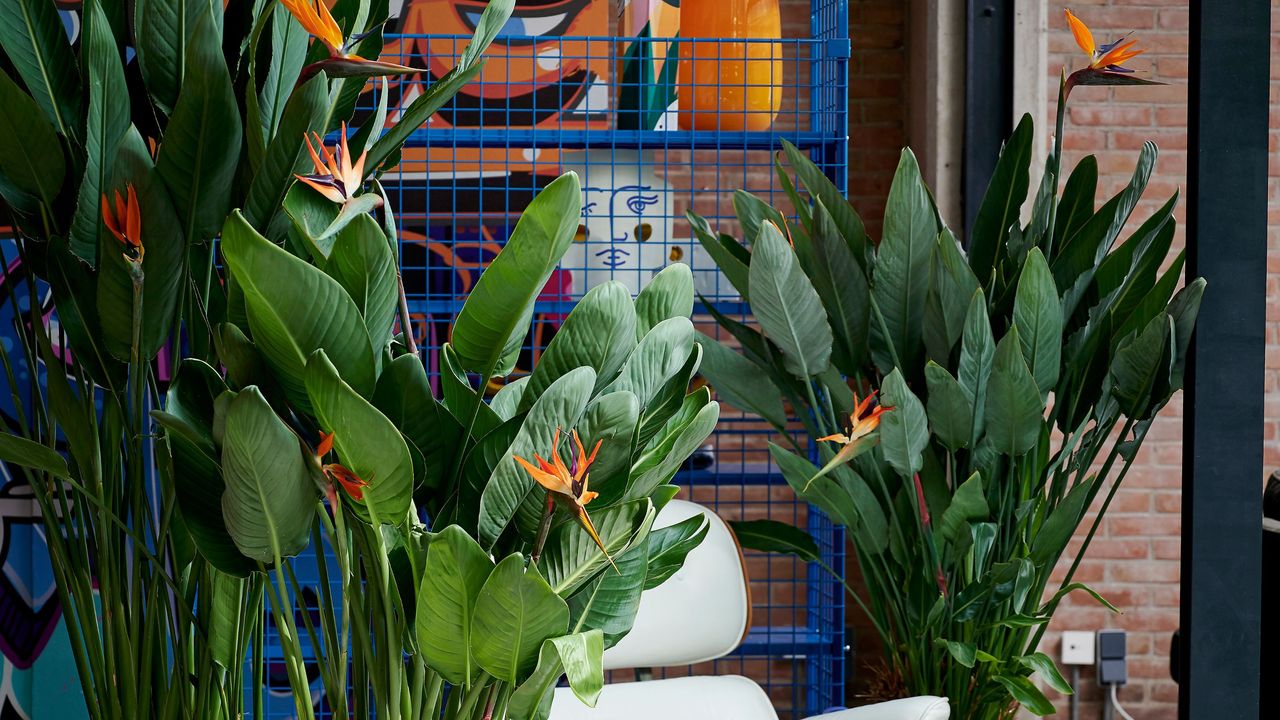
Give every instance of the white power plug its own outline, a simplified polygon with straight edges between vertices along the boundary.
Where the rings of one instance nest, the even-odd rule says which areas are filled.
[[[1096,646],[1095,633],[1091,631],[1064,631],[1062,635],[1061,660],[1063,665],[1076,666],[1091,666],[1095,664],[1095,656]]]

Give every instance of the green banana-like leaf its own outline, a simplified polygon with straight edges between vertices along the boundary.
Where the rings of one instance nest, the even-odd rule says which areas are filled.
[[[117,189],[131,183],[137,193],[145,251],[143,259],[142,312],[139,340],[139,358],[144,361],[153,358],[170,336],[183,273],[183,261],[186,249],[180,224],[163,183],[153,165],[145,143],[136,129],[131,127],[119,144],[111,185]],[[108,244],[99,259],[97,306],[106,350],[123,362],[130,362],[133,341],[134,289],[129,267],[122,255],[123,246],[110,235],[103,235]]]
[[[710,528],[710,521],[702,515],[696,515],[673,525],[652,530],[647,538],[648,556],[647,570],[643,585],[646,591],[658,587],[682,568],[689,553],[698,547],[706,536]]]
[[[267,146],[261,163],[251,183],[243,214],[256,229],[262,232],[281,207],[287,192],[294,182],[294,174],[308,171],[312,165],[306,150],[305,137],[312,132],[323,133],[328,96],[328,79],[322,71],[292,91],[281,115],[277,133]]]
[[[743,236],[746,242],[752,245],[753,252],[763,227],[766,222],[773,225],[781,232],[785,232],[787,228],[786,219],[781,213],[762,199],[751,193],[744,190],[735,190],[733,196],[732,201],[735,213],[742,228]]]
[[[706,220],[690,210],[686,212],[686,217],[695,235],[708,254],[715,262],[719,270],[743,299],[749,298],[749,269],[750,255],[735,240],[717,235]]]
[[[929,441],[930,436],[925,407],[907,385],[900,370],[896,369],[884,379],[882,386],[881,405],[890,409],[881,417],[880,426],[881,446],[885,461],[903,477],[910,478],[923,467],[922,453]]]
[[[307,546],[316,505],[316,488],[305,463],[298,439],[279,418],[256,387],[250,386],[236,395],[227,406],[221,456],[225,488],[220,505],[227,529],[239,551],[248,558],[264,563],[295,555]]]
[[[182,232],[188,243],[203,243],[216,236],[229,209],[243,134],[234,88],[223,57],[218,19],[212,14],[221,10],[207,7],[195,16],[195,26],[190,29],[185,48],[186,55],[178,99],[165,131],[156,161],[156,168],[168,188],[181,221]]]
[[[635,308],[637,319],[635,334],[637,342],[660,322],[675,317],[689,318],[692,314],[694,301],[694,288],[692,272],[687,264],[676,263],[666,267],[649,281],[647,285],[640,291],[635,300]]]
[[[421,360],[411,355],[402,355],[388,364],[379,380],[373,399],[374,404],[423,455],[428,487],[444,482],[447,473],[451,471],[462,440],[462,428],[444,407],[433,397],[429,379]]]
[[[324,271],[340,283],[355,303],[363,318],[371,340],[374,357],[379,360],[391,339],[397,308],[398,297],[396,260],[386,237],[376,221],[367,214],[360,214],[338,233],[327,262],[323,266]]]
[[[974,402],[969,390],[962,385],[944,368],[930,360],[925,367],[925,376],[928,390],[927,413],[932,431],[948,449],[955,450],[970,445],[973,436]]]
[[[579,300],[539,358],[520,403],[521,410],[528,409],[555,380],[577,367],[591,367],[596,373],[596,392],[614,379],[636,345],[637,316],[629,293],[621,283],[612,281],[595,286]]]
[[[315,350],[323,349],[343,380],[362,396],[370,397],[375,385],[375,361],[370,338],[358,309],[341,285],[317,268],[295,257],[258,234],[237,209],[229,217],[223,231],[221,245],[225,261],[243,291],[253,339],[290,401],[304,410],[310,409],[304,378],[308,360]]]
[[[363,490],[363,500],[356,504],[360,511],[376,523],[399,524],[409,512],[412,498],[414,479],[412,458],[401,434],[383,414],[343,381],[322,348],[311,355],[306,370],[306,390],[322,431],[333,433],[335,449],[342,464],[367,483]]]
[[[953,543],[969,536],[969,524],[973,522],[984,521],[988,518],[990,510],[984,494],[982,477],[976,471],[956,489],[946,510],[942,512],[939,527],[944,539]]]
[[[471,651],[477,663],[483,670],[496,678],[512,684],[520,683],[533,672],[543,640],[563,635],[568,628],[569,612],[567,605],[551,588],[534,567],[526,571],[524,558],[517,552],[498,563],[477,596],[471,628]]]
[[[833,341],[832,331],[819,295],[804,272],[791,247],[777,225],[764,223],[754,243],[750,267],[751,307],[766,336],[780,348],[787,370],[804,380],[824,371],[830,363]]]
[[[416,630],[420,650],[427,666],[455,685],[469,685],[479,672],[471,655],[471,625],[477,599],[495,565],[486,552],[460,527],[452,525],[437,534],[431,541],[419,589],[416,617]]]
[[[22,140],[0,144],[0,174],[3,178],[0,188],[6,202],[13,208],[34,214],[39,213],[38,202],[51,209],[54,200],[61,191],[65,176],[64,155],[54,127],[45,120],[35,101],[5,74],[0,73],[0,136]]]
[[[653,533],[646,540],[625,551],[615,559],[618,570],[601,572],[567,599],[570,610],[570,632],[582,632],[594,629],[603,632],[606,648],[614,645],[630,631],[634,623],[648,574],[649,548]]]
[[[1005,252],[1010,228],[1020,222],[1020,212],[1029,191],[1031,153],[1034,131],[1031,116],[1025,114],[1003,147],[976,216],[970,236],[969,263],[978,279],[984,286],[989,284],[994,267]]]
[[[497,464],[481,495],[479,512],[478,539],[483,546],[491,548],[514,517],[517,511],[538,486],[516,462],[514,455],[533,463],[535,453],[549,460],[556,428],[561,430],[561,448],[567,451],[570,429],[576,426],[587,405],[595,379],[594,371],[586,367],[575,369],[560,378],[548,388],[529,411],[512,443]],[[536,508],[541,502],[535,498],[529,501]],[[538,511],[534,510],[533,527],[537,524]]]
[[[966,315],[957,379],[973,400],[972,440],[971,445],[975,447],[984,427],[987,390],[996,345],[992,333],[984,294],[980,288],[972,297]]]
[[[490,408],[503,423],[511,419],[519,412],[519,407],[523,400],[531,376],[526,375],[506,383],[494,394],[489,403]]]
[[[14,0],[0,4],[0,45],[48,122],[75,147],[82,140],[83,91],[77,63],[57,6],[48,0]]]
[[[538,567],[552,588],[562,597],[568,598],[599,572],[616,573],[609,559],[618,556],[634,544],[643,541],[655,515],[652,503],[647,498],[599,510],[590,515],[602,543],[609,555],[608,559],[584,528],[567,518],[555,525],[549,534]]]
[[[105,231],[101,215],[101,195],[109,189],[117,147],[130,126],[129,95],[117,45],[107,18],[98,0],[89,0],[84,6],[84,34],[82,42],[82,56],[89,71],[89,104],[86,122],[85,165],[72,220],[68,245],[74,254],[89,265],[96,265],[101,234],[112,243],[117,242]]]
[[[895,365],[909,370],[917,366],[923,340],[923,321],[929,285],[930,260],[940,231],[928,192],[923,183],[916,159],[909,149],[904,149],[892,183],[886,206],[883,236],[877,248],[871,295],[875,304],[871,325],[873,360],[883,373],[889,373]]]
[[[598,396],[591,401],[578,424],[578,430],[584,444],[589,449],[601,441],[601,448],[590,470],[590,489],[601,494],[600,505],[610,504],[618,499],[625,490],[629,471],[632,463],[632,444],[640,417],[639,402],[631,392],[620,391]]]
[[[1063,320],[1062,307],[1051,271],[1039,248],[1032,248],[1023,267],[1016,292],[1012,323],[1017,327],[1023,356],[1040,390],[1041,396],[1045,398],[1057,383],[1061,358]]]
[[[711,385],[719,398],[738,408],[756,414],[777,428],[785,428],[787,420],[782,398],[782,393],[763,370],[739,353],[700,333],[697,340],[703,351],[702,361],[699,370]]]
[[[186,67],[189,38],[201,17],[210,14],[210,4],[197,0],[138,0],[134,12],[134,38],[139,67],[150,97],[166,113],[172,112],[177,102]],[[225,61],[219,64],[225,69]]]
[[[632,392],[638,399],[643,410],[648,408],[662,387],[684,367],[694,349],[694,328],[689,318],[675,317],[660,322],[643,337],[628,357],[619,376],[606,388],[605,393],[624,391]]]
[[[623,501],[648,497],[659,487],[668,483],[688,457],[701,446],[714,429],[719,417],[719,404],[710,400],[710,393],[705,387],[687,396],[680,410],[637,459],[631,471],[627,490],[623,497]]]
[[[816,204],[821,203],[865,273],[869,272],[868,252],[869,244],[864,224],[844,194],[806,154],[784,139],[783,148],[790,164]]]
[[[1023,356],[1018,328],[1014,325],[996,347],[987,391],[986,406],[986,432],[996,449],[1009,456],[1019,456],[1033,447],[1040,435],[1043,407],[1040,392]]]
[[[860,261],[841,235],[831,214],[820,200],[815,200],[812,212],[812,228],[808,238],[796,238],[796,255],[805,274],[809,278],[822,301],[833,334],[832,363],[846,375],[853,376],[861,372],[866,359],[870,305],[869,290]]]
[[[605,641],[599,629],[544,640],[534,673],[513,693],[507,707],[508,716],[514,720],[533,720],[547,717],[540,711],[547,706],[560,676],[565,676],[572,691],[579,700],[593,708],[605,684],[602,657]]]
[[[580,216],[581,192],[577,176],[570,172],[553,181],[529,203],[504,247],[482,274],[468,297],[455,323],[452,342],[463,367],[482,376],[483,380],[509,374],[513,368],[530,323],[536,298],[573,240]]]
[[[790,524],[769,520],[755,520],[753,521],[733,521],[729,523],[739,544],[744,548],[764,552],[792,555],[806,562],[816,562],[821,560],[821,555],[816,543],[808,533]]]
[[[973,295],[979,288],[979,283],[961,252],[960,246],[950,231],[944,228],[938,237],[933,258],[932,281],[926,303],[924,331],[925,346],[929,357],[943,364],[947,364],[954,346],[963,334],[967,309]]]

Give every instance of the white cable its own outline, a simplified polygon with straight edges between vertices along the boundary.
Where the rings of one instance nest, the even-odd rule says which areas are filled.
[[[1110,687],[1110,700],[1113,707],[1125,720],[1135,720],[1132,716],[1128,714],[1120,704],[1117,695],[1117,685],[1113,683]]]

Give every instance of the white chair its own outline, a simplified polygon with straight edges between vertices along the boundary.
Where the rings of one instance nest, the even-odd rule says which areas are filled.
[[[655,521],[655,527],[667,527],[700,513],[711,521],[706,539],[689,555],[682,569],[658,588],[645,593],[631,634],[604,653],[604,665],[607,670],[678,667],[720,658],[732,652],[743,641],[750,623],[750,602],[745,562],[729,525],[707,508],[688,501],[672,500]],[[739,676],[694,676],[606,685],[594,710],[585,706],[565,687],[556,690],[549,720],[778,720],[767,694],[752,680]],[[948,700],[936,697],[915,697],[830,713],[810,720],[947,720],[950,714]]]

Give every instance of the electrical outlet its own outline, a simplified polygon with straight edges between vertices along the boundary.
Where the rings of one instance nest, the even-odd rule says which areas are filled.
[[[1092,666],[1095,661],[1095,633],[1090,631],[1064,631],[1062,636],[1061,662],[1065,665],[1075,665]]]
[[[1105,630],[1097,633],[1097,651],[1098,659],[1097,668],[1099,685],[1125,685],[1127,681],[1127,660],[1126,635],[1123,630]]]

